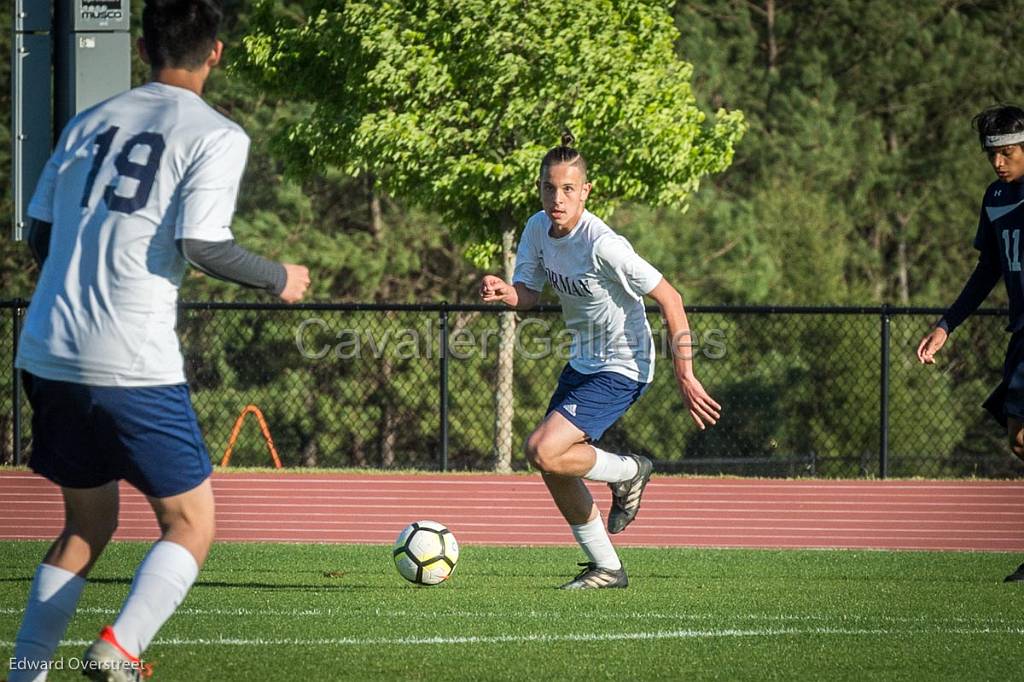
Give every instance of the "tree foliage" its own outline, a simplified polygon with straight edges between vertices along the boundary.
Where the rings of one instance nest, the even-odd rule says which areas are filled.
[[[709,125],[689,86],[692,67],[675,56],[676,31],[665,3],[634,0],[605,0],[587,3],[393,0],[380,3],[310,3],[308,20],[295,24],[275,14],[272,1],[260,4],[239,70],[276,96],[313,103],[309,115],[293,122],[278,138],[277,150],[299,172],[335,166],[351,174],[372,172],[389,195],[435,210],[459,238],[478,245],[476,256],[495,254],[509,225],[522,223],[538,206],[533,186],[540,157],[557,142],[563,125],[575,132],[599,190],[594,194],[597,210],[628,200],[683,207],[703,176],[726,169],[745,126],[740,113],[720,111]]]

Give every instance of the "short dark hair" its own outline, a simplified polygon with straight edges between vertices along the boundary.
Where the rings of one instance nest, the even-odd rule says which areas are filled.
[[[223,13],[220,0],[147,0],[142,16],[143,38],[152,69],[171,68],[181,68],[195,70],[202,66],[216,45],[217,35]]]
[[[572,133],[566,128],[561,135],[561,145],[550,149],[545,155],[542,160],[540,168],[540,175],[543,176],[545,169],[550,166],[565,163],[579,166],[583,173],[584,178],[586,178],[587,168],[587,164],[585,159],[579,151],[572,146],[577,142]]]
[[[1014,105],[998,105],[987,108],[975,116],[972,122],[972,126],[977,131],[982,148],[987,148],[986,137],[1024,132],[1024,109]]]

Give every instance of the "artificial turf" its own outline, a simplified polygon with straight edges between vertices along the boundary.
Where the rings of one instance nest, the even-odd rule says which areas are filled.
[[[437,587],[415,587],[398,577],[388,547],[370,545],[217,544],[189,597],[146,652],[158,680],[431,680],[480,680],[885,679],[970,680],[1020,678],[1024,655],[1024,583],[1004,584],[1002,580],[1022,559],[1009,554],[853,551],[622,549],[631,584],[627,590],[558,591],[555,587],[575,575],[576,549],[465,546],[452,580]],[[114,543],[98,563],[58,655],[50,680],[82,679],[72,663],[102,625],[111,621],[127,591],[131,574],[148,547],[140,543]],[[46,547],[40,542],[0,542],[0,661],[8,661],[34,567]]]

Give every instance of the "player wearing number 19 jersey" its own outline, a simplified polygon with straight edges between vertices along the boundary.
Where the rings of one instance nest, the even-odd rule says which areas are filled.
[[[66,128],[44,172],[28,212],[34,218],[54,225],[49,250],[26,320],[18,355],[19,366],[42,378],[101,386],[152,386],[184,383],[183,363],[175,330],[177,294],[186,263],[176,241],[224,242],[233,239],[230,223],[249,145],[246,132],[208,106],[198,94],[183,88],[152,81],[79,114]]]
[[[162,533],[137,570],[130,592],[115,620],[86,651],[80,669],[95,680],[133,680],[143,672],[141,653],[187,594],[208,552],[215,531],[209,459],[192,409],[175,328],[178,289],[187,261],[214,276],[269,291],[289,303],[301,299],[310,281],[305,267],[269,261],[236,245],[230,227],[250,141],[242,129],[202,102],[202,89],[224,46],[215,38],[222,14],[217,0],[146,0],[140,53],[152,66],[152,82],[112,98],[76,116],[64,130],[38,184],[30,208],[29,243],[42,269],[20,339],[17,361],[33,411],[31,468],[62,487],[65,525],[36,571],[11,661],[10,682],[45,679],[49,661],[74,612],[90,569],[112,536],[118,517],[118,481],[124,479],[146,495]]]
[[[930,365],[948,337],[984,300],[1001,277],[1009,297],[1009,323],[1007,329],[1011,334],[1004,362],[1002,380],[983,405],[1007,430],[1011,452],[1024,461],[1024,269],[1022,265],[1022,240],[1024,229],[1024,109],[1014,106],[996,106],[981,112],[974,120],[982,146],[998,178],[985,191],[974,246],[979,252],[978,263],[959,296],[934,329],[921,340],[918,349],[919,361]],[[1024,582],[1024,563],[1005,580],[1011,582]]]

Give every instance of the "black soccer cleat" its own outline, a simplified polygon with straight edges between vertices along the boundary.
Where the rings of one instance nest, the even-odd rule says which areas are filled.
[[[585,568],[571,581],[563,585],[558,589],[574,590],[583,589],[626,588],[628,584],[628,579],[623,567],[616,570],[598,567],[595,562],[583,562],[578,565]]]
[[[617,534],[624,530],[635,518],[639,509],[642,495],[650,479],[653,466],[651,460],[641,455],[628,455],[637,461],[638,467],[637,474],[630,480],[608,484],[612,492],[613,497],[612,504],[608,519],[608,531],[612,534]]]
[[[1015,572],[1007,576],[1004,580],[1004,582],[1024,582],[1024,564],[1021,564],[1016,570]]]

